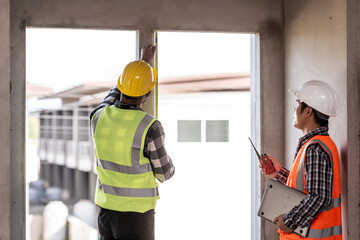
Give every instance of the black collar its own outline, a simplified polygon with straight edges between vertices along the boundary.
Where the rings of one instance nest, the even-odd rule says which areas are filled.
[[[117,107],[121,109],[125,109],[138,110],[143,111],[143,110],[140,106],[133,104],[126,104],[119,102],[121,101],[116,101],[114,105],[116,106],[114,107]]]

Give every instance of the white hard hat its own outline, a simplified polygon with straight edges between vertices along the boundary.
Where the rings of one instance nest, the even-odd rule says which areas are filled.
[[[312,80],[307,82],[302,85],[300,90],[293,89],[289,89],[290,94],[291,93],[301,101],[305,103],[309,106],[321,113],[328,116],[335,117],[337,108],[337,96],[333,88],[327,83],[323,81],[319,80]]]

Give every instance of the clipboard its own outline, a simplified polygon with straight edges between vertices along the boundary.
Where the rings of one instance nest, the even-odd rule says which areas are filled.
[[[305,198],[306,194],[295,189],[289,187],[273,179],[269,179],[267,183],[261,203],[258,213],[258,216],[266,219],[272,222],[278,215],[284,214],[291,210],[295,206],[299,204],[301,200]],[[303,228],[299,226],[292,232],[303,237],[306,237],[310,226]]]

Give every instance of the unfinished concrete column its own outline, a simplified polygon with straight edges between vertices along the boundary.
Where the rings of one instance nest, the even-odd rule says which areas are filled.
[[[74,185],[75,179],[75,170],[67,167],[64,167],[63,176],[63,182],[62,184],[64,193],[63,197],[65,201],[67,201],[73,199],[75,196],[75,189]]]
[[[259,115],[260,123],[256,123],[260,128],[259,132],[261,152],[267,153],[277,159],[280,164],[284,164],[284,94],[283,87],[284,83],[283,60],[282,56],[277,54],[284,51],[282,41],[283,43],[283,31],[282,18],[277,19],[269,19],[260,25],[260,60],[260,78],[257,83],[257,85],[260,103],[254,103],[256,104],[260,104]],[[261,218],[261,239],[272,240],[277,240],[278,238],[277,227],[272,223]],[[268,179],[267,175],[262,177],[261,192],[263,193]]]
[[[10,60],[10,76],[11,82],[10,101],[9,106],[11,106],[10,116],[11,120],[10,127],[10,142],[11,172],[10,176],[11,188],[11,202],[10,207],[11,235],[10,239],[17,239],[21,240],[26,238],[26,226],[25,222],[26,218],[26,191],[25,178],[26,174],[25,169],[25,135],[25,121],[26,117],[25,110],[26,93],[25,72],[26,68],[25,53],[25,42],[26,26],[30,23],[30,18],[26,10],[15,11],[12,7],[17,4],[13,1],[11,3],[11,27],[10,31],[11,43],[10,49],[11,53]],[[5,134],[8,132],[4,130],[1,134]],[[8,143],[8,141],[5,141],[1,144]],[[5,87],[1,89],[7,89]]]
[[[142,47],[147,46],[151,44],[154,44],[154,32],[153,28],[149,27],[148,28],[140,30],[138,33],[137,40],[138,40],[137,45],[137,57],[139,60],[140,56],[140,52],[142,48]],[[157,111],[157,105],[156,101],[157,97],[157,84],[156,84],[150,96],[144,104],[143,107],[144,110],[154,116],[156,115]],[[152,64],[153,68],[154,66],[154,60]]]
[[[75,200],[77,201],[81,199],[89,199],[89,179],[88,172],[81,171],[76,169],[75,172]]]
[[[88,188],[89,194],[89,199],[90,201],[94,201],[95,197],[95,193],[97,181],[97,174],[96,174],[92,171],[90,171],[89,174],[89,180],[88,178],[89,184],[89,190]]]
[[[53,185],[61,188],[63,186],[62,184],[63,180],[62,182],[63,174],[63,166],[62,166],[55,164],[53,166]]]
[[[9,94],[10,88],[10,0],[0,0],[0,19],[1,23],[0,28],[0,43],[1,41],[0,50],[0,104],[1,120],[0,129],[1,133],[0,138],[1,143],[0,147],[1,151],[0,186],[0,206],[1,210],[0,227],[0,239],[10,239],[10,188],[11,190],[10,183],[10,104],[9,100],[10,98]]]
[[[347,143],[341,151],[342,153],[346,153],[346,155],[342,154],[343,170],[345,177],[343,177],[343,187],[342,196],[345,195],[345,208],[344,214],[347,218],[343,219],[343,225],[345,222],[347,228],[343,229],[348,231],[342,236],[347,236],[349,240],[360,239],[360,204],[359,206],[360,198],[360,114],[360,96],[360,68],[359,64],[360,56],[360,47],[359,43],[360,37],[360,33],[359,29],[360,25],[360,20],[359,1],[355,0],[349,0],[347,3],[347,95],[346,93],[347,101]],[[347,186],[347,190],[343,188]]]
[[[44,180],[50,185],[52,183],[50,182],[51,176],[51,170],[50,172],[51,167],[49,163],[44,161],[44,162],[41,163],[40,170],[40,178]]]

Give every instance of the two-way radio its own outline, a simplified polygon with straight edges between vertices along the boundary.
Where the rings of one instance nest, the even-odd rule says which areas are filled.
[[[252,146],[256,153],[262,168],[263,169],[264,169],[266,174],[268,175],[276,171],[271,161],[267,155],[265,153],[261,155],[259,153],[255,147],[253,143],[250,138],[250,137],[248,138]]]

